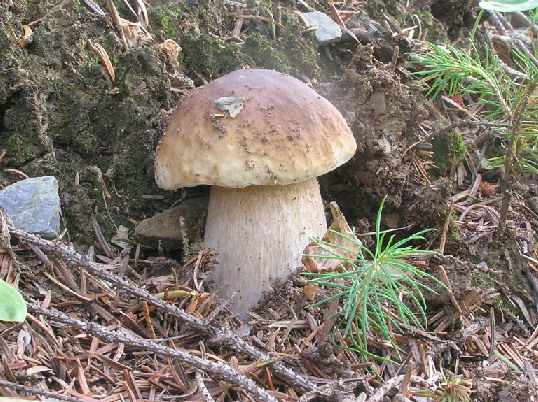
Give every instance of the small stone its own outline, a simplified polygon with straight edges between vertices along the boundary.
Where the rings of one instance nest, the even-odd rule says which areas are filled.
[[[234,118],[238,116],[245,104],[246,98],[242,97],[222,97],[215,100],[215,104],[220,110],[229,112],[231,118]]]
[[[190,199],[183,201],[182,204],[164,211],[140,222],[135,229],[135,237],[141,244],[151,247],[156,247],[160,243],[161,247],[168,249],[179,249],[184,245],[184,236],[189,243],[197,242],[203,237],[209,197]]]
[[[111,242],[112,243],[124,249],[130,248],[129,238],[128,233],[128,228],[122,225],[119,225],[117,229],[116,234],[112,237]]]
[[[58,192],[58,182],[54,176],[43,176],[34,178],[25,179],[17,182],[0,190],[0,204],[7,212],[15,225],[20,229],[30,233],[36,234],[49,239],[57,237],[60,233],[60,219],[61,213],[60,200]]]
[[[307,28],[317,28],[315,32],[315,37],[320,44],[327,44],[336,41],[342,37],[342,31],[339,25],[327,15],[318,11],[313,11],[315,12],[299,13],[302,18]]]
[[[374,116],[377,116],[382,115],[386,113],[387,106],[386,105],[386,96],[384,92],[382,91],[374,91],[370,96],[370,100],[369,98],[370,105],[373,110]]]

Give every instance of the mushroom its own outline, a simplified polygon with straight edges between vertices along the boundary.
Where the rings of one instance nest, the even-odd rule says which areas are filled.
[[[353,135],[341,113],[328,101],[298,79],[272,70],[254,69],[234,71],[194,90],[178,107],[172,116],[156,155],[155,174],[157,184],[163,189],[174,189],[205,184],[212,185],[204,241],[206,246],[217,250],[219,263],[212,275],[217,288],[222,288],[221,297],[228,298],[235,294],[230,309],[241,318],[245,318],[247,310],[255,306],[263,294],[278,280],[284,280],[301,265],[302,252],[311,237],[321,237],[326,233],[327,225],[318,183],[316,177],[328,172],[349,160],[355,153],[356,143]]]

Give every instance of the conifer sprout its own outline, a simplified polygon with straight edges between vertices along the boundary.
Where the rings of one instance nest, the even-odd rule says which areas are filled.
[[[175,189],[203,184],[212,185],[205,234],[205,246],[216,249],[218,262],[212,276],[217,289],[222,288],[221,297],[228,298],[236,294],[230,309],[241,318],[245,318],[247,310],[255,306],[267,290],[278,280],[284,280],[301,265],[302,251],[309,242],[309,237],[322,237],[327,228],[323,205],[316,177],[329,172],[347,161],[354,155],[356,148],[355,138],[342,115],[332,104],[299,79],[271,70],[254,69],[235,71],[194,90],[178,107],[172,116],[156,155],[155,173],[157,184],[163,189]]]

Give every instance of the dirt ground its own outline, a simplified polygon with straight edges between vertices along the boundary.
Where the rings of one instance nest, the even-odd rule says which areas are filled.
[[[0,9],[0,189],[27,176],[54,175],[59,180],[65,233],[53,243],[14,230],[1,219],[0,277],[18,285],[31,306],[28,320],[21,324],[0,323],[0,396],[33,396],[86,401],[146,400],[199,401],[269,400],[267,394],[279,401],[533,401],[538,393],[538,257],[535,252],[538,206],[533,177],[514,193],[506,234],[498,236],[501,171],[480,167],[479,152],[496,147],[487,127],[469,124],[443,130],[452,121],[466,119],[441,101],[424,98],[424,89],[411,74],[408,52],[424,50],[425,41],[465,46],[477,14],[469,2],[412,1],[405,5],[391,0],[358,2],[296,1],[224,1],[3,0]],[[301,272],[273,289],[243,323],[231,315],[206,279],[217,257],[194,239],[175,249],[140,244],[133,234],[137,223],[175,205],[207,202],[208,188],[202,186],[170,192],[156,187],[152,160],[172,110],[190,90],[238,68],[272,68],[306,81],[341,111],[358,141],[358,152],[347,164],[320,178],[323,199],[336,202],[366,247],[372,246],[377,209],[386,195],[382,229],[397,229],[398,239],[431,228],[420,248],[440,251],[439,255],[414,257],[413,264],[448,285],[449,291],[432,282],[439,295],[427,295],[428,328],[409,328],[394,332],[394,345],[373,332],[368,340],[371,351],[387,360],[363,359],[331,330],[334,323],[328,305],[308,306],[331,295],[330,289],[320,289],[311,301],[306,294],[307,279]],[[341,39],[321,46],[296,13],[308,11],[304,3],[330,16],[345,29]]]

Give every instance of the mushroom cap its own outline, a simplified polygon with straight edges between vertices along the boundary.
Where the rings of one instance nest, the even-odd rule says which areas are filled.
[[[328,101],[298,79],[272,70],[253,69],[234,71],[194,90],[178,107],[171,117],[167,130],[158,148],[155,163],[155,175],[157,184],[163,189],[173,189],[204,184],[238,188],[254,185],[283,185],[301,182],[328,172],[349,160],[355,153],[356,143],[353,135],[341,113]]]

